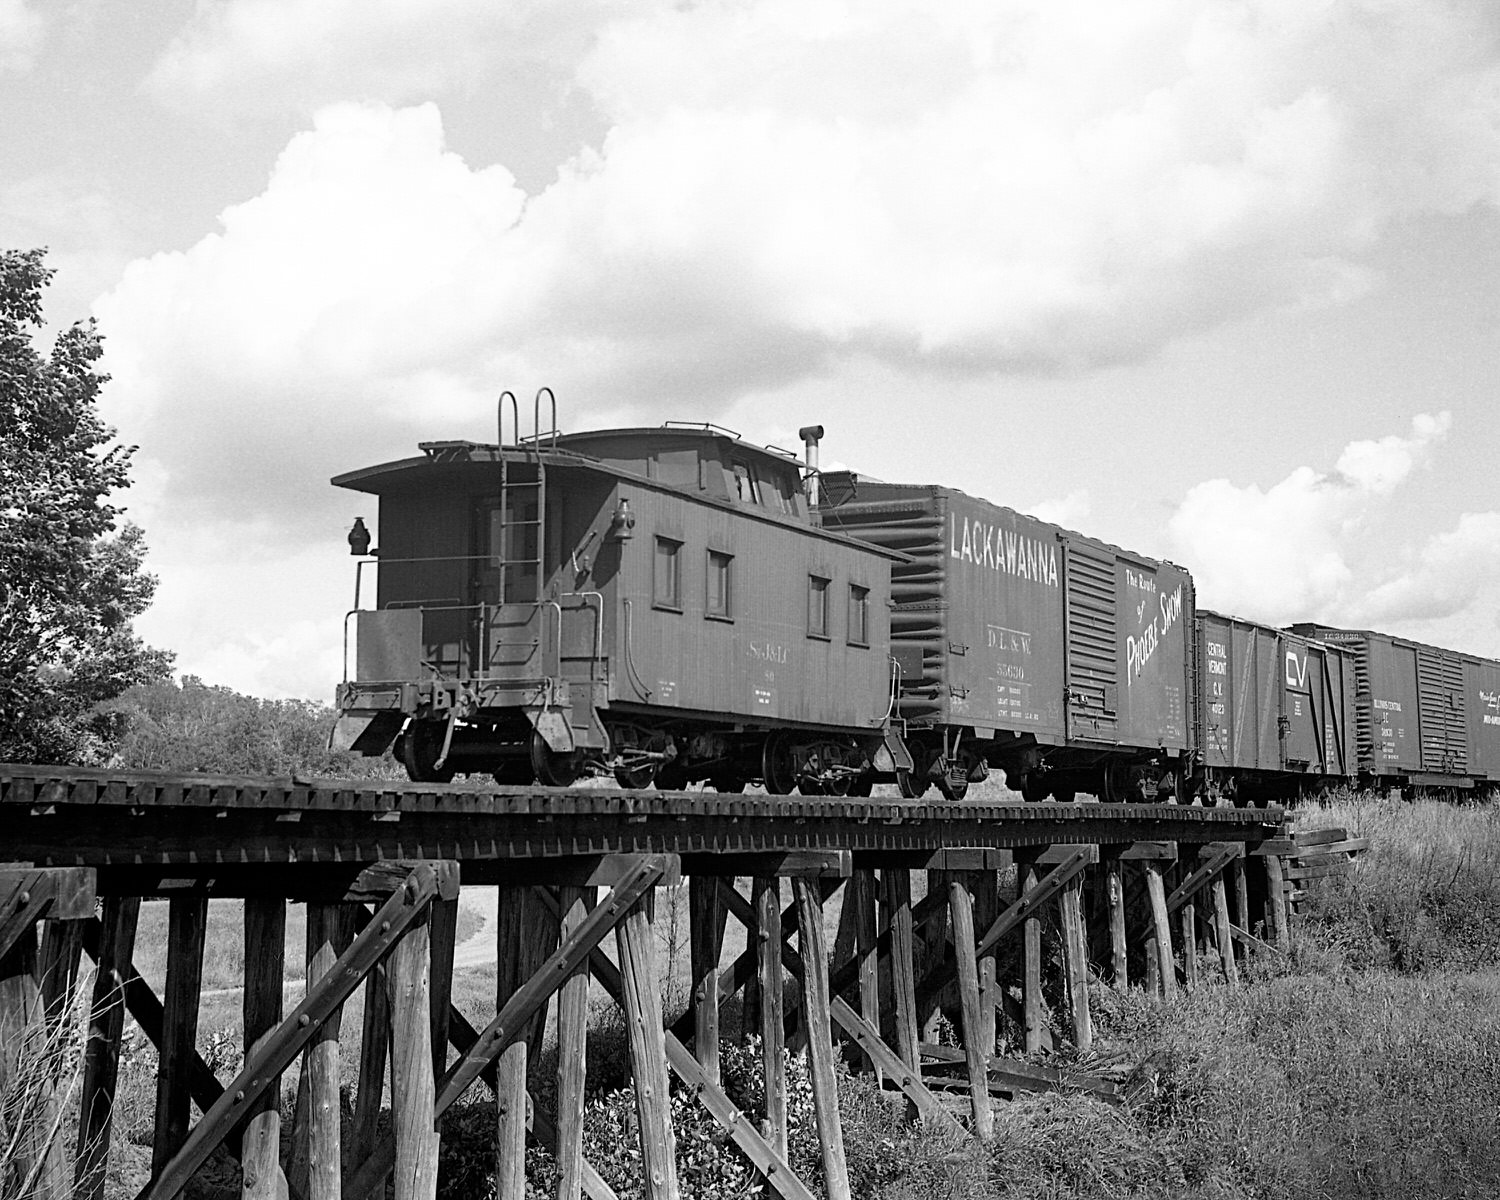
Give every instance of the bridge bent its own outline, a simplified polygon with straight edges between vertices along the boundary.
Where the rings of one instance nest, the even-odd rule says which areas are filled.
[[[993,1098],[1032,1088],[1080,1086],[1108,1096],[1110,1082],[1063,1075],[1041,1061],[1055,1044],[1091,1045],[1089,986],[1143,984],[1163,994],[1198,985],[1205,960],[1232,985],[1245,952],[1286,939],[1286,858],[1296,853],[1279,809],[1211,809],[1165,805],[922,803],[888,800],[510,788],[482,791],[465,784],[210,777],[0,764],[0,983],[0,1031],[23,1031],[58,1009],[85,951],[98,965],[75,1135],[47,1140],[67,1089],[43,1086],[36,1136],[20,1148],[42,1196],[102,1196],[123,1015],[130,1012],[161,1052],[149,1197],[173,1197],[217,1146],[240,1156],[248,1195],[288,1194],[315,1200],[379,1195],[393,1173],[397,1198],[433,1197],[442,1114],[482,1077],[497,1097],[496,1194],[521,1198],[527,1132],[554,1148],[566,1196],[613,1194],[581,1155],[584,1025],[591,981],[625,1007],[648,1197],[677,1196],[667,1071],[685,1083],[781,1197],[812,1195],[788,1164],[782,1048],[790,1034],[807,1052],[829,1196],[848,1196],[833,1070],[836,1037],[851,1042],[863,1067],[906,1095],[919,1118],[991,1137]],[[217,1079],[198,1054],[196,1028],[207,903],[211,896],[246,897],[245,1068],[233,1082]],[[498,884],[496,1018],[478,1031],[449,1003],[459,887]],[[687,881],[693,1004],[686,1014],[663,1014],[654,948],[655,892]],[[719,1085],[719,1020],[725,1001],[739,996],[743,1033],[760,1033],[765,1048],[766,1112],[740,1113]],[[138,906],[146,895],[170,898],[170,942],[164,992],[159,998],[131,966]],[[338,1027],[344,1001],[364,983],[366,1000],[354,1123],[340,1131]],[[309,903],[308,994],[290,1014],[282,1012],[283,932],[287,901]],[[560,1049],[557,1112],[528,1111],[528,1065],[554,995]],[[293,1153],[279,1158],[279,1080],[302,1060]],[[1043,975],[1056,969],[1065,1025],[1050,1029],[1042,999]],[[0,1038],[0,1091],[17,1070],[25,1038]],[[747,927],[746,951],[726,962],[723,936],[730,917]],[[392,1138],[375,1138],[388,1052]],[[948,1011],[963,1046],[936,1046],[936,1018]],[[839,897],[839,922],[828,945],[824,905]],[[1000,1055],[1007,1022],[1026,1058]]]

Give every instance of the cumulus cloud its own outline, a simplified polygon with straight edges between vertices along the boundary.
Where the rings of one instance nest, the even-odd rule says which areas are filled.
[[[244,113],[310,108],[351,98],[401,103],[474,87],[478,79],[528,63],[540,63],[567,73],[586,50],[603,5],[594,2],[562,4],[533,0],[513,0],[501,6],[482,0],[308,0],[206,0],[158,59],[146,80],[146,89],[165,103],[190,108],[210,98],[218,108]]]
[[[1330,474],[1303,465],[1266,490],[1255,484],[1237,485],[1227,479],[1209,480],[1190,489],[1167,524],[1175,555],[1196,574],[1200,604],[1279,624],[1300,620],[1351,621],[1356,599],[1368,584],[1350,564],[1350,549],[1371,506],[1399,486],[1446,436],[1452,422],[1449,412],[1414,417],[1410,436],[1353,442],[1346,446]]]
[[[285,99],[277,71],[318,80],[307,99],[359,95],[396,103],[450,89],[446,51],[502,44],[561,66],[609,128],[598,145],[579,146],[554,183],[524,205],[499,168],[471,169],[444,151],[435,113],[413,117],[376,105],[325,111],[288,149],[262,196],[226,213],[224,232],[173,268],[175,294],[192,293],[194,322],[219,303],[238,315],[265,292],[236,293],[226,262],[252,253],[308,294],[290,307],[302,314],[330,290],[314,273],[340,266],[299,231],[343,222],[403,260],[382,280],[356,268],[346,301],[320,319],[323,356],[355,358],[405,303],[412,319],[411,358],[436,322],[487,331],[468,365],[544,364],[609,403],[663,387],[710,405],[811,374],[848,355],[961,372],[1076,368],[1146,356],[1170,339],[1263,309],[1343,302],[1376,282],[1362,258],[1389,222],[1415,212],[1456,212],[1500,196],[1500,84],[1494,19],[1486,1],[1298,4],[1277,0],[1156,0],[1124,6],[1033,0],[996,5],[733,3],[506,7],[443,0],[437,15],[396,0],[227,0],[206,6],[157,67],[153,86],[201,103],[241,89],[262,105]],[[401,162],[390,195],[368,191],[351,158]],[[440,238],[468,252],[418,268],[410,256]],[[438,334],[424,349],[435,371],[451,370],[455,338]],[[406,274],[447,271],[441,304],[428,286],[405,292]],[[167,294],[160,266],[119,289]],[[496,105],[497,127],[534,120],[535,112]],[[423,233],[449,221],[453,201],[466,207],[458,227]]]
[[[1092,503],[1088,489],[1077,489],[1060,498],[1046,500],[1023,507],[1023,511],[1042,520],[1070,529],[1079,529],[1092,512]]]
[[[0,0],[0,73],[11,72],[22,73],[31,70],[45,35],[45,21],[41,13],[25,0]]]
[[[1433,621],[1448,619],[1478,604],[1500,611],[1500,605],[1494,601],[1496,584],[1500,584],[1500,512],[1462,513],[1455,526],[1430,540],[1404,572],[1380,584],[1356,602],[1353,610],[1360,621],[1367,623]]]

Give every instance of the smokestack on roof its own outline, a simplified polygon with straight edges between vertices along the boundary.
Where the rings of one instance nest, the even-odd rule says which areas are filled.
[[[816,509],[820,498],[819,475],[819,445],[825,431],[822,425],[810,425],[799,429],[798,433],[804,442],[805,454],[805,463],[808,471],[807,482],[807,495],[810,508]]]

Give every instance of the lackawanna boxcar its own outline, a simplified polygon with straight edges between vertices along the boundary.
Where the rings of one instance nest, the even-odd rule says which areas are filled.
[[[1357,680],[1356,720],[1358,769],[1363,785],[1381,788],[1492,790],[1500,785],[1500,662],[1432,646],[1373,631],[1344,629],[1306,622],[1292,626],[1293,631],[1346,647],[1352,652]]]
[[[796,459],[708,425],[545,435],[507,446],[459,442],[423,443],[422,455],[338,476],[333,483],[380,497],[375,608],[350,612],[356,668],[338,690],[339,744],[377,755],[393,744],[413,779],[443,781],[459,771],[493,773],[501,783],[569,784],[587,767],[611,768],[621,786],[677,786],[704,778],[726,792],[760,780],[770,792],[867,793],[876,770],[888,774],[910,762],[897,738],[887,739],[892,677],[887,651],[890,553],[815,524]],[[369,539],[350,535],[357,554]]]
[[[1302,794],[1353,781],[1356,771],[1356,673],[1353,653],[1342,646],[1235,617],[1199,609],[1196,619],[1196,661],[1193,714],[1198,761],[1187,791],[1214,803],[1264,803],[1290,801]]]
[[[896,713],[915,769],[898,777],[905,795],[919,796],[934,782],[948,798],[959,798],[991,765],[1004,770],[1008,786],[1032,800],[1072,800],[1080,790],[1107,800],[1172,797],[1188,764],[1190,672],[1194,597],[1192,577],[1181,567],[1132,553],[944,486],[890,484],[841,472],[825,475],[820,506],[824,524],[907,556],[892,564],[892,653],[902,671]]]

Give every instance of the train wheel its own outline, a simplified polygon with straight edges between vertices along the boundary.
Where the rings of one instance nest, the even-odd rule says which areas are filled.
[[[555,787],[569,787],[577,780],[582,768],[582,753],[578,751],[566,752],[553,751],[539,732],[533,731],[530,744],[530,759],[537,781],[544,786]]]
[[[905,799],[912,800],[919,799],[928,791],[931,782],[927,772],[928,763],[925,754],[920,746],[912,746],[910,750],[913,762],[911,771],[897,770],[897,785],[900,795]]]
[[[661,732],[648,732],[635,726],[623,725],[610,730],[616,754],[627,761],[644,753],[664,754],[672,744],[669,736]],[[629,766],[616,766],[613,772],[617,784],[624,789],[643,789],[651,786],[660,771],[669,764],[664,760],[652,758]]]
[[[1034,772],[1028,772],[1022,781],[1020,790],[1023,798],[1027,803],[1039,803],[1046,800],[1050,790],[1045,778]]]
[[[851,780],[847,795],[854,798],[862,798],[869,797],[872,793],[874,783],[873,772],[865,771]]]
[[[762,757],[762,779],[767,794],[780,795],[790,794],[799,781],[790,736],[782,731],[768,735],[764,745]]]
[[[442,752],[444,736],[444,721],[412,721],[400,737],[400,756],[411,781],[446,783],[451,782],[456,773],[452,764],[445,764],[440,770],[434,765]]]
[[[747,782],[741,777],[730,775],[711,776],[710,784],[718,793],[733,794],[743,793]]]
[[[969,772],[965,760],[961,757],[959,766],[945,762],[943,764],[943,770],[936,781],[939,792],[943,797],[951,802],[959,802],[965,798],[969,789]]]

